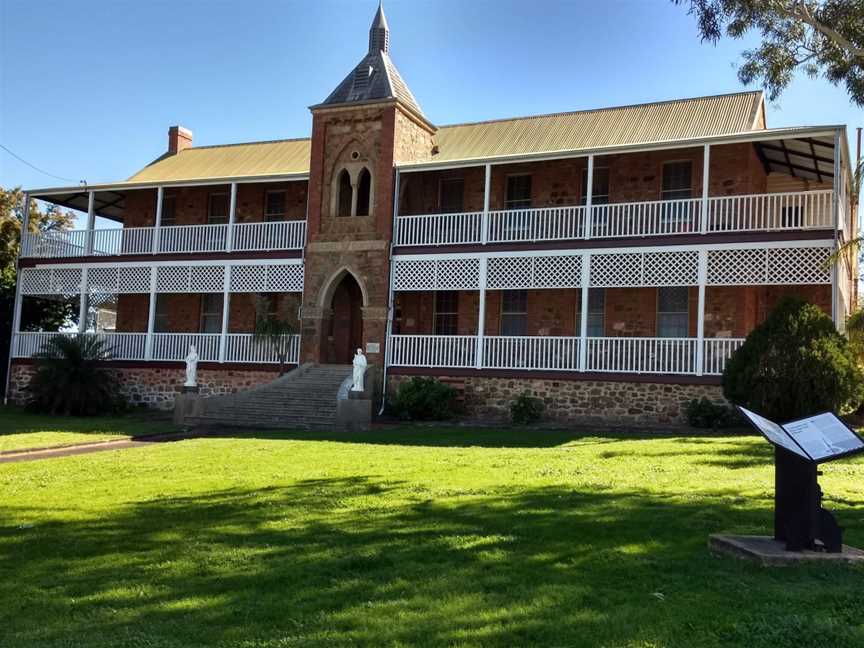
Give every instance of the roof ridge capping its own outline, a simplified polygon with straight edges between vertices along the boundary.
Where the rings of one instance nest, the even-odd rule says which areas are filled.
[[[298,137],[296,138],[282,138],[256,141],[238,142],[223,144],[214,144],[188,147],[179,153],[195,150],[241,146],[272,144],[295,142],[307,142],[311,141],[311,137]]]
[[[523,120],[572,115],[643,107],[657,105],[669,104],[746,95],[758,96],[760,103],[764,98],[764,92],[760,89],[750,91],[743,91],[674,99],[669,99],[656,101],[590,108],[577,110],[535,114],[458,123],[439,125],[438,129],[453,128],[463,126],[469,126],[507,122]]]

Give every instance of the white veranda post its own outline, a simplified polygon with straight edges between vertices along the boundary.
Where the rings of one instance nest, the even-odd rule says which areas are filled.
[[[701,376],[704,372],[704,351],[705,347],[704,338],[705,312],[705,303],[708,263],[708,250],[699,250],[697,275],[698,287],[697,337],[696,362],[696,374]]]
[[[591,263],[591,254],[586,252],[582,256],[581,262],[580,311],[580,323],[579,334],[580,338],[579,349],[579,370],[583,372],[587,370],[587,342],[589,298]]]
[[[592,213],[593,193],[594,155],[589,155],[587,163],[587,174],[585,204],[585,212],[584,239],[590,239],[593,227],[593,217]]]
[[[157,293],[157,286],[158,268],[154,266],[150,268],[150,283],[148,313],[148,321],[147,334],[145,342],[145,360],[151,360],[153,356],[153,341],[155,325]]]
[[[709,190],[710,149],[710,145],[705,144],[703,151],[702,197],[701,198],[700,229],[703,234],[707,233],[709,222],[709,202],[708,198]]]
[[[226,359],[227,345],[227,337],[229,321],[230,305],[230,292],[232,269],[232,265],[226,265],[224,271],[222,310],[221,331],[219,346],[219,362],[224,363]]]
[[[475,365],[477,369],[482,369],[484,362],[483,354],[484,348],[485,310],[486,304],[487,267],[488,259],[484,256],[479,259],[478,278],[478,287],[479,295],[477,337],[477,343],[475,357]]]
[[[158,186],[157,190],[156,209],[154,221],[155,226],[153,231],[152,242],[152,253],[154,254],[158,253],[160,246],[159,238],[160,238],[161,219],[164,195],[164,190],[162,186]]]
[[[233,251],[234,237],[234,226],[236,218],[237,186],[238,188],[237,182],[232,182],[230,186],[230,196],[228,220],[226,250],[229,252]]]
[[[485,167],[484,195],[483,210],[481,225],[481,243],[486,244],[488,240],[489,217],[491,190],[491,164],[486,164]]]
[[[91,190],[88,193],[88,211],[86,227],[85,244],[85,255],[92,255],[94,247],[95,225],[95,192]]]

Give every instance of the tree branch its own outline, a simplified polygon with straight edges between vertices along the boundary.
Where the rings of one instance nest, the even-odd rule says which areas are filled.
[[[823,35],[835,44],[848,52],[854,57],[864,61],[864,49],[856,46],[841,34],[834,29],[824,24],[815,18],[811,12],[810,8],[804,0],[798,0],[791,3],[791,7],[782,9],[780,11],[791,17],[795,18],[808,25]]]

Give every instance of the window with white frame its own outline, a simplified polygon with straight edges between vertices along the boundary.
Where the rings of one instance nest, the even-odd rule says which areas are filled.
[[[685,287],[658,287],[657,310],[657,337],[680,338],[688,337],[689,331],[689,289]]]
[[[592,188],[592,205],[604,205],[609,203],[609,183],[610,175],[609,168],[603,167],[596,167],[593,169]],[[588,183],[588,171],[585,167],[582,172],[582,192],[580,200],[580,205],[587,205]]]
[[[500,326],[500,334],[503,336],[522,336],[527,335],[527,290],[506,290],[502,292]]]
[[[229,202],[229,193],[213,193],[209,195],[208,208],[208,216],[207,220],[208,224],[224,224],[228,222]]]
[[[518,175],[511,175],[507,177],[505,201],[505,209],[526,209],[531,207],[532,201],[532,176],[527,174],[522,174]]]
[[[169,317],[170,313],[169,306],[169,295],[165,294],[155,294],[156,303],[155,306],[154,333],[165,333],[170,332],[170,322]]]
[[[461,178],[447,178],[440,181],[439,194],[439,212],[443,214],[454,213],[461,213],[464,209],[464,180]]]
[[[286,190],[268,190],[265,194],[265,211],[264,215],[267,222],[281,221],[285,220],[286,210]]]
[[[221,333],[222,323],[222,313],[223,295],[219,293],[207,293],[202,296],[201,303],[201,309],[199,331],[201,333]]]
[[[458,291],[435,291],[434,314],[434,331],[435,335],[458,335]]]

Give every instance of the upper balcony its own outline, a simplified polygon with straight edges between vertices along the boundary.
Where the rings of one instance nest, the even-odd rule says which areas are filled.
[[[263,253],[279,251],[294,255],[304,247],[306,239],[306,180],[292,182],[232,183],[221,185],[173,186],[138,188],[97,188],[68,193],[34,194],[35,198],[87,211],[87,228],[24,235],[21,250],[22,258],[45,259],[64,259],[86,257],[113,257],[199,253]]]
[[[692,236],[759,234],[764,237],[805,236],[807,232],[838,230],[847,241],[853,228],[844,181],[835,183],[835,175],[844,179],[845,173],[835,168],[834,141],[828,138],[787,139],[708,145],[516,163],[499,162],[447,169],[426,169],[421,165],[400,171],[400,201],[394,229],[394,244],[407,253],[452,246],[508,246],[545,243],[552,245],[593,240],[616,240]]]

